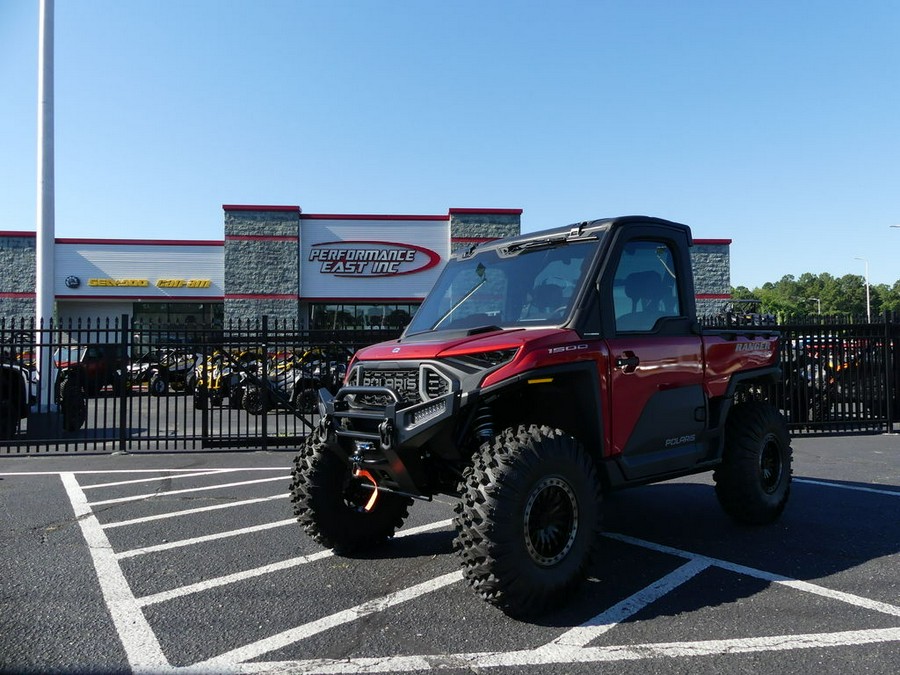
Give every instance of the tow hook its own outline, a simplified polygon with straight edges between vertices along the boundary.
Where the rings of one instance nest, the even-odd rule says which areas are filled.
[[[379,437],[381,445],[384,450],[390,450],[392,445],[393,433],[393,425],[390,419],[385,418],[378,426]]]
[[[316,431],[317,436],[319,441],[327,444],[332,422],[330,414],[321,417],[318,425]]]
[[[374,506],[378,497],[378,485],[371,473],[364,469],[360,469],[357,465],[353,471],[353,476],[356,477],[368,480],[372,486],[371,496],[363,508],[366,512],[370,512]]]

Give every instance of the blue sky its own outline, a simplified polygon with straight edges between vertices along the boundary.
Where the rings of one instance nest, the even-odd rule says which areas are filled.
[[[802,272],[863,275],[866,258],[872,283],[894,283],[900,276],[900,193],[900,4],[894,0],[835,1],[739,0],[519,1],[56,0],[55,12],[56,236],[222,239],[222,204],[297,204],[307,213],[443,214],[451,207],[523,208],[523,232],[599,217],[641,213],[689,223],[698,238],[732,238],[732,284],[752,287]],[[1,0],[0,5],[0,230],[35,230],[38,0]]]

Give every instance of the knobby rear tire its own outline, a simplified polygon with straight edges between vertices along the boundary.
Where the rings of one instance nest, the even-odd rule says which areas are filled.
[[[790,494],[792,468],[792,453],[790,438],[784,418],[773,406],[760,402],[749,402],[734,406],[726,423],[724,456],[721,464],[714,472],[716,495],[724,511],[738,523],[753,525],[773,523],[783,512]]]

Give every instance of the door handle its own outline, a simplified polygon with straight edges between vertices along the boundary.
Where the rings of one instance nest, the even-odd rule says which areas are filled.
[[[633,352],[627,352],[622,356],[617,358],[615,363],[617,368],[621,368],[626,372],[633,372],[640,363],[640,359]]]

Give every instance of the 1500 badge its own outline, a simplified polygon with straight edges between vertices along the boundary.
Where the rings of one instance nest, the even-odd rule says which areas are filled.
[[[579,344],[577,345],[569,345],[557,347],[553,347],[548,349],[549,354],[555,354],[567,352],[584,350],[588,349],[588,344]]]

